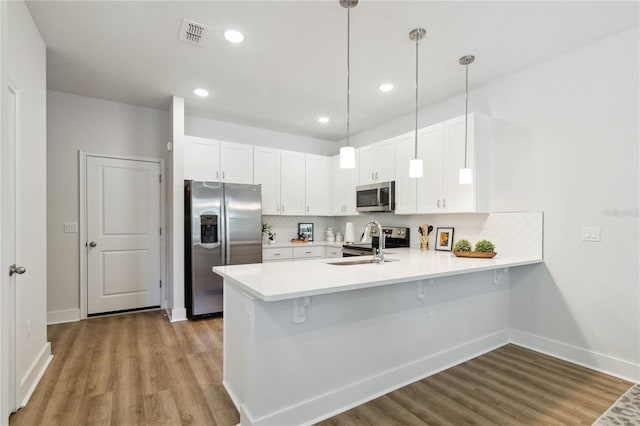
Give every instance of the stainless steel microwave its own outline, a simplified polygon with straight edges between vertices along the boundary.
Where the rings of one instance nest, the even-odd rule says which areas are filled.
[[[395,210],[395,181],[387,181],[389,182],[384,182],[358,186],[356,188],[356,210],[359,212],[391,212]]]

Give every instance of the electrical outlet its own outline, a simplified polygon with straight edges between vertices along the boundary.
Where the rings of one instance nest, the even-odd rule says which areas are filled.
[[[582,241],[599,242],[600,240],[600,227],[595,227],[583,226],[582,229]]]
[[[77,233],[78,231],[78,226],[77,222],[65,222],[64,225],[64,233]]]
[[[435,324],[436,316],[435,311],[430,311],[428,314],[428,326],[432,326]]]

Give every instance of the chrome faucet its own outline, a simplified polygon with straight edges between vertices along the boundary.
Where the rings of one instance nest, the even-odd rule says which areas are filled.
[[[361,242],[365,242],[367,234],[370,230],[372,224],[378,228],[378,236],[379,245],[377,251],[374,247],[373,252],[373,262],[380,264],[384,264],[384,255],[385,235],[383,231],[382,227],[379,222],[375,221],[370,221],[366,225],[361,238]]]

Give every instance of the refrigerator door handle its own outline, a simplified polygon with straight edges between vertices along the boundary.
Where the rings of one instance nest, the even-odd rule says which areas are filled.
[[[224,211],[223,215],[224,225],[224,247],[223,254],[225,266],[230,264],[231,251],[230,242],[229,217],[228,218],[229,211],[229,205],[226,200],[224,203]]]

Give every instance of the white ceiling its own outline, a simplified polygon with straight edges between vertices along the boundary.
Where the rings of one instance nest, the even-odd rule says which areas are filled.
[[[343,139],[346,131],[346,11],[337,0],[315,1],[233,1],[164,2],[148,1],[28,1],[28,6],[48,47],[48,89],[167,110],[172,95],[184,96],[187,114],[336,141]],[[356,133],[414,111],[415,44],[409,40],[408,32],[418,26],[427,29],[427,36],[420,45],[420,101],[421,107],[464,92],[464,67],[457,63],[460,55],[476,54],[476,62],[470,66],[470,84],[472,88],[638,25],[638,1],[497,2],[419,1],[383,1],[363,0],[351,11],[351,133]],[[183,17],[211,27],[204,49],[177,39]],[[241,29],[247,37],[241,45],[231,45],[222,36],[221,29],[231,26]],[[378,83],[391,81],[396,89],[384,95],[377,90]],[[212,94],[207,98],[198,98],[192,92],[195,87],[206,87]],[[322,126],[315,120],[320,115],[330,115],[331,123]]]

